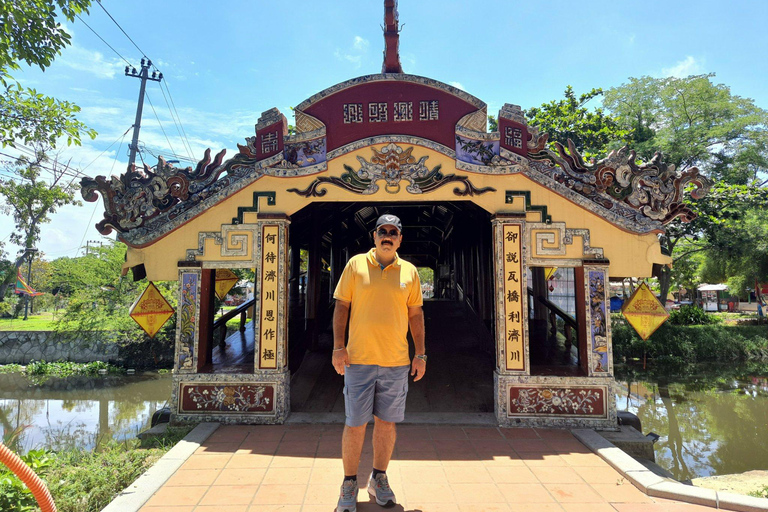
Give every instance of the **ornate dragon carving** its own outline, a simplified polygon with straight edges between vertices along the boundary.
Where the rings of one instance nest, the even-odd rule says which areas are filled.
[[[534,129],[528,145],[528,154],[531,159],[548,163],[547,172],[551,178],[608,210],[614,209],[617,203],[630,207],[647,218],[665,224],[680,216],[683,222],[691,222],[696,216],[683,201],[686,187],[690,184],[696,185],[690,192],[692,199],[704,198],[713,183],[699,172],[698,168],[692,167],[681,172],[676,171],[675,166],[664,163],[659,152],[649,161],[638,165],[635,151],[624,147],[609,154],[606,158],[594,163],[586,163],[575,147],[572,141],[568,140],[568,151],[561,143],[555,142],[557,153],[546,148],[547,134]]]
[[[113,176],[108,180],[103,176],[81,179],[81,194],[86,201],[93,202],[97,200],[96,192],[100,193],[104,200],[105,209],[104,218],[96,226],[100,233],[108,235],[113,229],[122,233],[141,226],[150,219],[170,209],[177,203],[189,200],[190,196],[195,194],[217,179],[222,171],[221,164],[226,150],[223,150],[211,161],[209,148],[205,153],[205,157],[199,162],[194,170],[190,167],[183,169],[176,168],[159,156],[155,171],[145,164],[140,171],[136,165],[132,165],[127,172],[119,177]]]
[[[407,182],[406,191],[412,194],[428,193],[449,183],[457,182],[464,185],[464,190],[458,187],[454,189],[454,194],[461,196],[473,196],[496,190],[491,187],[476,188],[466,176],[444,175],[440,172],[441,166],[437,165],[431,171],[425,164],[428,156],[421,157],[418,161],[412,154],[414,147],[404,149],[394,143],[390,143],[379,151],[371,147],[374,154],[369,161],[360,156],[356,156],[362,167],[356,171],[348,165],[344,165],[346,172],[339,177],[320,177],[315,180],[304,191],[294,188],[286,190],[304,197],[323,197],[327,191],[320,185],[334,185],[355,193],[366,195],[376,194],[380,188],[378,181],[385,180],[384,188],[388,193],[395,194],[401,190],[401,181]]]

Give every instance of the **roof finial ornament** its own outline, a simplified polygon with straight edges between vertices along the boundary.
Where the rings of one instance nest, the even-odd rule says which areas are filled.
[[[398,21],[397,0],[385,0],[384,31],[385,46],[384,53],[384,59],[382,69],[382,73],[403,73],[399,55],[399,32]]]

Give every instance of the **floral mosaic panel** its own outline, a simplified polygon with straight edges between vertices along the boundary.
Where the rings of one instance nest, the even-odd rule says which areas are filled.
[[[602,270],[588,270],[588,288],[590,300],[589,306],[591,354],[590,368],[593,373],[604,373],[609,371],[608,350],[608,338],[607,315],[605,287],[605,272]]]
[[[194,358],[196,331],[196,316],[199,288],[199,278],[200,276],[198,272],[185,272],[181,274],[181,285],[178,321],[178,332],[176,358],[177,357],[176,365],[178,369],[189,370],[194,368]]]
[[[572,386],[564,387],[550,386],[540,387],[538,386],[510,386],[508,416],[539,416],[544,415],[582,417],[605,417],[607,413],[606,394],[606,389],[602,387],[590,387]]]
[[[186,385],[182,384],[180,392],[181,398],[180,412],[185,413],[197,412],[270,413],[274,412],[274,401],[275,391],[273,386],[258,384],[228,384],[224,385],[200,384]]]

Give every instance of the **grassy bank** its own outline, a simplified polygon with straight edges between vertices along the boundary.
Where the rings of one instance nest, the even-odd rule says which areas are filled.
[[[768,325],[733,325],[725,324],[703,325],[679,325],[663,324],[648,340],[643,341],[625,320],[613,318],[612,330],[614,361],[618,363],[647,358],[663,363],[694,363],[740,361],[768,361]]]
[[[60,512],[98,512],[118,494],[151,466],[190,431],[193,427],[169,428],[164,436],[143,441],[131,440],[120,442],[111,442],[101,446],[98,451],[70,449],[56,453],[42,450],[31,451],[22,458],[46,483]],[[33,496],[19,480],[6,467],[0,466],[0,510],[7,512],[24,512],[38,510]]]
[[[52,313],[47,313],[29,315],[27,320],[23,320],[23,315],[19,318],[0,318],[0,331],[52,331],[55,321]]]

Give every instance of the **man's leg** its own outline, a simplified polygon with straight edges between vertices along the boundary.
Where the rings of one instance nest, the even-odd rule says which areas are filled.
[[[365,437],[365,433],[367,424],[360,426],[352,427],[345,425],[342,440],[342,456],[345,476],[350,476],[357,475],[358,468]]]
[[[373,432],[373,468],[382,471],[386,471],[391,458],[396,439],[396,425],[395,423],[382,420],[374,415],[375,420]]]

